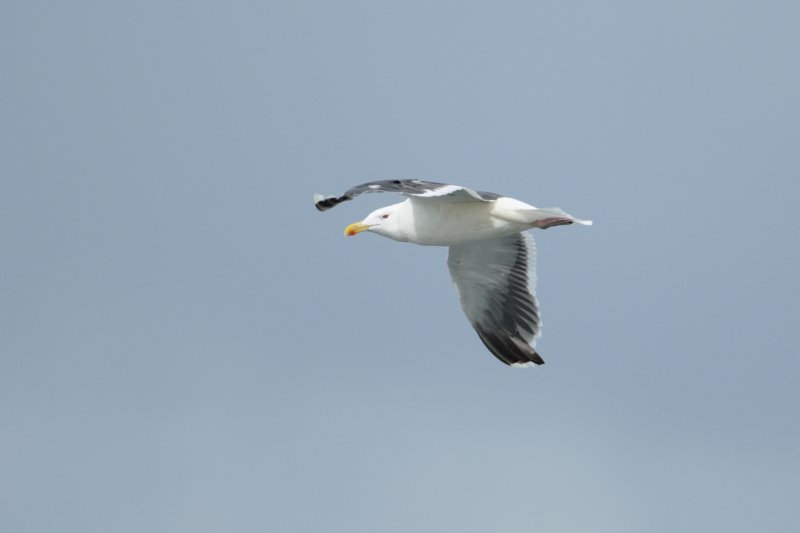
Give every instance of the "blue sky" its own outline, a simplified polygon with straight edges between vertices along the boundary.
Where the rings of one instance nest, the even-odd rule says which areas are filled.
[[[473,2],[201,3],[11,2],[0,8],[1,103],[0,156],[0,423],[0,529],[7,531],[295,531],[632,532],[797,530],[800,469],[798,304],[800,259],[794,206],[798,193],[800,119],[799,10],[793,2],[708,2],[632,2]],[[548,364],[528,371],[508,368],[488,354],[461,313],[441,249],[399,244],[368,234],[345,240],[342,228],[396,197],[371,194],[320,215],[312,206],[312,193],[335,194],[366,180],[417,176],[506,194],[538,206],[557,206],[596,225],[535,231],[544,331],[537,348]]]

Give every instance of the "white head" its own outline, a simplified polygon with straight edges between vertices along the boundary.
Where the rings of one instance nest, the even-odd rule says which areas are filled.
[[[378,209],[369,214],[364,220],[349,225],[345,230],[345,235],[349,236],[353,236],[364,231],[369,231],[395,240],[406,241],[408,236],[408,231],[403,225],[405,211],[402,207],[405,202],[396,204]]]

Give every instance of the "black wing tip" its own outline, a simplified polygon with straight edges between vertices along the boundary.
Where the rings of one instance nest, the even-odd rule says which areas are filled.
[[[529,366],[530,364],[543,365],[545,362],[538,352],[526,342],[522,339],[517,337],[502,337],[489,332],[476,329],[479,337],[484,344],[495,357],[504,363],[511,366]]]
[[[316,209],[322,212],[330,209],[334,207],[340,203],[349,199],[350,198],[345,197],[325,196],[318,194],[314,194],[314,200]]]
[[[510,366],[517,367],[528,367],[534,365],[542,365],[546,363],[541,356],[534,350],[529,354],[525,353],[525,359],[520,358],[520,359],[516,361],[508,362],[504,359],[500,359]]]
[[[545,362],[538,352],[537,353],[534,349],[532,356],[528,358],[531,360],[529,361],[537,365],[541,365],[545,364]]]

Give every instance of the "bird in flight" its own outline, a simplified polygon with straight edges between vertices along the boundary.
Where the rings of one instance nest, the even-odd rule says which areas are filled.
[[[375,210],[361,221],[348,225],[344,234],[351,236],[367,231],[398,241],[425,245],[449,247],[448,260],[449,271],[459,293],[462,309],[481,340],[493,355],[506,364],[513,366],[543,365],[544,361],[535,349],[535,343],[541,333],[541,323],[538,303],[535,294],[535,247],[533,239],[525,230],[535,228],[545,229],[553,226],[573,224],[591,225],[592,221],[576,219],[558,208],[537,208],[518,200],[493,193],[481,192],[460,186],[427,181],[406,179],[374,181],[355,186],[339,196],[314,195],[315,207],[322,212],[364,193],[392,192],[405,195],[404,201]]]

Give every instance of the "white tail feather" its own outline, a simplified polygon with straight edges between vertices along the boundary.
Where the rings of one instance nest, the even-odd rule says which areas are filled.
[[[545,228],[560,225],[575,223],[583,225],[592,225],[592,221],[588,220],[578,219],[556,207],[549,208],[515,209],[493,209],[493,215],[508,221],[513,222],[528,224],[532,227]]]

